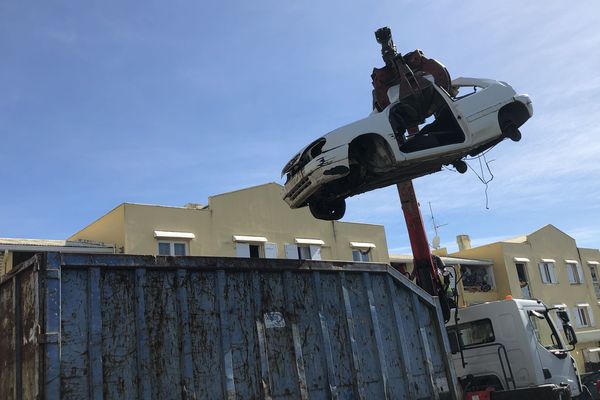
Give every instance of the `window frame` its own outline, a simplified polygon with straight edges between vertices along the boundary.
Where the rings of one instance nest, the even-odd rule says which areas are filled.
[[[598,274],[598,264],[596,264],[588,262],[588,266],[590,271],[591,277],[592,286],[593,286],[596,297],[596,299],[600,299],[600,280]]]
[[[296,244],[298,259],[303,260],[312,260],[312,256],[311,252],[310,245],[298,244],[297,246]]]
[[[577,328],[587,328],[595,326],[595,320],[593,315],[593,311],[591,307],[588,303],[579,303],[574,306],[575,317],[576,323]]]
[[[166,240],[160,239],[162,240],[157,240],[157,255],[162,256],[175,256],[180,257],[189,256],[189,247],[188,243],[184,241],[172,240]],[[175,252],[175,244],[179,244],[184,246],[184,253],[186,254],[180,255],[176,255]],[[161,254],[160,251],[160,245],[163,244],[168,244],[169,246],[169,254]]]
[[[463,289],[472,292],[472,291],[479,292],[495,291],[496,289],[495,276],[492,264],[459,264],[458,272],[460,273],[460,278],[459,280],[462,285]],[[485,284],[490,288],[487,290],[483,290],[483,284],[475,285],[468,284],[469,280],[466,276],[470,276],[466,274],[467,269],[471,273],[477,273],[481,270],[484,270],[487,276],[487,280]]]
[[[459,338],[460,344],[463,349],[467,349],[495,342],[495,334],[492,322],[490,318],[483,318],[481,319],[475,320],[459,324],[448,328],[449,332],[450,331],[454,330],[457,334]],[[477,325],[482,325],[484,324],[488,327],[491,333],[491,337],[489,336],[485,339],[478,342],[474,342],[464,345],[464,336],[462,332],[471,327]]]
[[[296,240],[297,243],[285,243],[284,247],[285,253],[287,259],[304,260],[309,260],[318,261],[322,260],[321,252],[323,247],[320,243],[325,243],[320,240],[314,239],[300,239],[303,240],[310,240],[316,243],[300,243],[298,238]],[[302,252],[308,252],[303,255]]]
[[[559,284],[558,279],[556,273],[556,262],[548,261],[543,261],[543,260],[538,263],[538,267],[540,271],[541,280],[543,284]],[[551,271],[549,267],[553,267]],[[543,273],[542,271],[543,268]]]
[[[573,285],[578,285],[583,283],[582,277],[580,275],[580,271],[578,267],[578,263],[570,262],[565,262],[565,266],[567,270],[568,280],[569,278],[569,283]]]
[[[236,241],[235,244],[236,257],[243,258],[265,258],[265,250],[263,242],[256,242]],[[240,245],[244,246],[248,246],[248,256],[240,255],[240,251],[238,247]],[[252,256],[253,248],[257,248],[256,249],[258,256],[254,257]]]
[[[352,258],[353,262],[371,262],[371,257],[370,252],[371,254],[371,250],[370,248],[366,251],[361,250],[363,249],[357,248],[353,248],[352,251]],[[360,258],[361,259],[356,259],[355,254],[358,254],[358,258]]]

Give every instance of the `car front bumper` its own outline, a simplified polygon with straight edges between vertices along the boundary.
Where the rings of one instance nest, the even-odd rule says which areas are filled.
[[[297,208],[305,206],[308,200],[311,196],[329,183],[345,176],[349,174],[348,146],[344,145],[324,152],[320,155],[310,161],[299,171],[288,179],[284,186],[284,199],[291,208]]]

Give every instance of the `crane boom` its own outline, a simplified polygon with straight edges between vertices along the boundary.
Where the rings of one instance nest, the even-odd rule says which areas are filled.
[[[389,28],[385,27],[375,31],[376,40],[382,45],[382,57],[386,65],[380,69],[375,68],[372,75],[373,81],[373,101],[375,110],[381,110],[390,103],[386,91],[393,85],[399,85],[401,102],[411,106],[414,113],[410,119],[405,115],[400,116],[402,123],[398,125],[396,135],[404,135],[406,131],[410,136],[418,132],[418,124],[431,115],[432,106],[430,103],[432,97],[427,95],[432,82],[424,76],[432,76],[436,83],[450,91],[450,76],[445,67],[437,61],[426,58],[421,51],[415,50],[404,57],[396,51]],[[447,322],[450,315],[450,306],[437,264],[431,254],[424,224],[412,181],[408,180],[398,183],[397,187],[409,237],[414,260],[414,273],[418,285],[433,296],[439,296],[444,318]]]

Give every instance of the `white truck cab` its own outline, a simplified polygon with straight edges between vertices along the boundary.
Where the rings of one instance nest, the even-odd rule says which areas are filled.
[[[479,390],[513,391],[527,390],[529,399],[540,398],[532,391],[537,387],[543,387],[564,393],[570,392],[570,397],[577,397],[582,393],[581,385],[575,362],[570,353],[576,341],[575,333],[569,324],[566,312],[546,307],[540,300],[510,299],[486,303],[453,310],[450,320],[446,325],[452,349],[452,356],[456,371],[465,392],[475,392]],[[559,321],[563,325],[560,334],[555,322]],[[513,395],[506,398],[518,398]]]

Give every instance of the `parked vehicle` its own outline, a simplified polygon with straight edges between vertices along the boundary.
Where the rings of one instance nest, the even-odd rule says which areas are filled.
[[[389,266],[383,264],[214,257],[162,257],[123,255],[48,254],[28,261],[0,279],[0,399],[142,399],[410,399],[457,399],[456,381],[437,301]]]
[[[595,371],[593,372],[585,373],[580,376],[582,385],[586,387],[589,392],[590,399],[595,400],[600,400],[600,371]]]
[[[550,310],[542,302],[534,300],[512,299],[470,306],[459,310],[457,317],[455,309],[450,320],[447,324],[456,372],[465,393],[475,393],[494,392],[490,399],[564,399],[575,398],[583,393],[575,362],[570,353],[577,340],[573,329],[568,322],[568,314],[564,311],[558,310],[567,344],[563,339],[550,314]]]
[[[308,206],[315,217],[321,219],[339,219],[345,214],[345,199],[351,196],[439,171],[446,165],[453,165],[461,172],[465,172],[467,168],[462,159],[467,156],[476,156],[506,138],[516,141],[520,140],[521,134],[518,128],[533,115],[531,99],[526,95],[518,95],[508,83],[489,79],[457,78],[451,82],[457,94],[463,91],[459,89],[474,88],[469,94],[453,97],[434,83],[438,106],[434,121],[422,127],[419,133],[411,136],[395,133],[393,120],[398,113],[390,113],[399,102],[398,86],[391,87],[388,92],[391,104],[380,112],[375,112],[363,119],[337,129],[314,141],[293,157],[281,171],[286,176],[284,199],[292,209]]]

